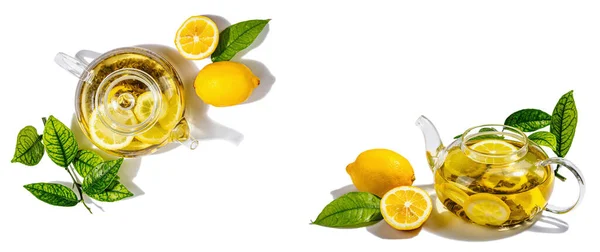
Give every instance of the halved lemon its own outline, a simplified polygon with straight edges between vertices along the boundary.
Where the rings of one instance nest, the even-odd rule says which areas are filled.
[[[159,144],[163,142],[168,138],[169,134],[168,135],[169,132],[163,129],[157,124],[156,124],[148,130],[142,133],[135,136],[135,138],[143,143],[152,145],[157,144]]]
[[[464,204],[465,213],[470,220],[481,225],[485,225],[500,226],[509,219],[511,210],[508,205],[496,196],[486,193],[478,193],[468,197]]]
[[[432,203],[428,194],[423,190],[414,186],[400,186],[388,191],[382,198],[380,208],[382,215],[387,223],[394,228],[398,230],[411,230],[419,228],[428,218],[432,210]]]
[[[134,109],[134,113],[136,117],[139,122],[144,122],[151,115],[155,102],[154,97],[152,92],[148,91],[138,96]],[[159,120],[167,115],[167,110],[168,106],[166,98],[161,94],[158,98],[162,99],[161,106],[158,110],[158,116]]]
[[[167,107],[167,111],[166,115],[162,118],[159,118],[159,123],[161,127],[165,130],[170,131],[180,122],[183,111],[183,107],[178,98],[177,100],[175,95],[171,99],[165,100],[166,102]]]
[[[219,31],[217,26],[210,18],[203,16],[192,16],[183,23],[177,31],[175,39],[175,44],[177,49],[186,59],[197,60],[203,59],[211,55],[216,49],[219,39]]]
[[[89,131],[92,141],[100,147],[110,150],[115,150],[123,148],[129,145],[132,141],[134,137],[118,134],[113,131],[107,127],[99,120],[97,111],[93,110],[89,123]],[[128,125],[133,125],[137,123],[136,119],[132,111],[121,111],[117,112],[112,110],[108,111],[110,112],[113,118],[121,123]]]
[[[448,182],[441,185],[440,190],[442,191],[443,195],[449,198],[456,203],[461,206],[464,206],[464,202],[466,201],[469,196],[468,194],[455,185],[452,185],[454,184]]]

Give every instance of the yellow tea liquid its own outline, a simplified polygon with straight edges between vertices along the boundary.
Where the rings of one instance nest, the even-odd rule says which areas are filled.
[[[553,179],[550,166],[536,166],[537,162],[547,159],[547,155],[538,147],[529,144],[529,150],[524,157],[512,163],[506,164],[488,164],[476,162],[467,156],[458,146],[449,149],[444,164],[436,171],[434,180],[437,196],[447,209],[468,221],[472,221],[465,212],[470,206],[465,204],[475,204],[467,199],[481,193],[477,198],[486,198],[495,197],[501,201],[491,198],[501,206],[503,202],[510,209],[508,219],[502,223],[477,223],[498,227],[511,227],[532,219],[545,207],[552,191]],[[514,141],[504,141],[519,149],[524,145]],[[466,145],[471,146],[479,141],[472,141]]]
[[[146,154],[157,146],[161,146],[172,140],[185,139],[189,134],[187,127],[177,128],[176,134],[172,134],[173,130],[182,118],[184,111],[184,98],[182,92],[183,88],[182,84],[172,68],[166,67],[147,55],[135,53],[121,53],[109,56],[94,66],[91,72],[93,77],[80,90],[81,99],[77,105],[80,109],[81,113],[80,125],[84,130],[92,142],[105,151],[123,156]],[[150,128],[144,131],[138,132],[133,135],[126,135],[115,132],[96,123],[92,128],[94,113],[98,110],[93,102],[101,82],[110,74],[118,70],[127,68],[141,70],[149,75],[158,85],[162,94],[158,94],[163,105],[158,116],[159,120]],[[142,82],[132,79],[126,79],[110,87],[107,104],[118,105],[118,110],[115,114],[124,124],[131,125],[140,123],[140,117],[133,113],[135,105],[141,101],[137,98],[150,91],[148,86]]]

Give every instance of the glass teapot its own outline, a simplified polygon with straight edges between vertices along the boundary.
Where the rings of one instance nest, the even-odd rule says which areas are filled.
[[[585,189],[583,176],[574,164],[565,159],[556,157],[549,158],[542,148],[530,141],[522,131],[506,125],[482,125],[468,129],[457,139],[445,148],[435,127],[426,117],[422,116],[416,122],[424,134],[428,162],[434,174],[434,187],[438,198],[449,211],[466,220],[477,224],[501,229],[506,229],[534,222],[543,210],[555,213],[565,213],[571,210],[582,200]],[[577,201],[570,207],[558,207],[547,204],[553,189],[555,176],[551,164],[561,165],[573,173],[579,184],[579,195]]]
[[[196,149],[198,142],[190,136],[188,124],[184,118],[185,106],[185,101],[182,82],[175,69],[170,63],[158,54],[148,49],[136,47],[126,47],[112,50],[101,55],[90,51],[80,51],[75,58],[59,52],[54,59],[57,64],[74,75],[79,79],[75,96],[75,107],[77,119],[80,127],[93,144],[103,151],[122,157],[134,157],[151,153],[170,142],[180,142],[192,149]],[[89,64],[82,55],[96,57]]]

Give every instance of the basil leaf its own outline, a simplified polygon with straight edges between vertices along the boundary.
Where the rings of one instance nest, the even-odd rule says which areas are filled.
[[[77,205],[79,201],[76,195],[72,190],[65,186],[60,184],[48,183],[34,183],[32,184],[24,185],[24,189],[25,188],[37,198],[42,201],[49,204],[57,206],[73,206]]]
[[[42,135],[38,135],[36,128],[32,126],[26,126],[18,133],[16,146],[14,156],[10,163],[18,162],[29,166],[33,166],[38,164],[41,160],[44,154],[44,146],[42,143]]]
[[[43,139],[48,155],[53,162],[59,166],[66,168],[72,162],[76,155],[78,150],[78,145],[72,131],[61,122],[51,115],[46,123],[43,135]]]
[[[75,169],[80,176],[84,178],[88,175],[91,170],[100,164],[104,161],[99,155],[92,151],[86,150],[79,150],[76,155],[73,164]]]
[[[117,176],[117,174],[123,161],[123,158],[120,159],[108,161],[102,163],[98,165],[88,173],[84,180],[82,184],[83,191],[88,195],[99,194],[103,192],[110,186]]]
[[[265,20],[251,20],[238,23],[230,26],[221,32],[219,36],[219,42],[215,50],[211,56],[212,61],[214,62],[231,60],[238,52],[250,46],[270,20],[271,19]]]
[[[380,198],[373,194],[365,192],[350,192],[334,200],[325,207],[314,222],[311,223],[328,227],[361,227],[375,224],[383,218],[380,211]]]
[[[536,109],[524,109],[516,112],[512,114],[505,120],[504,124],[510,126],[517,128],[525,132],[532,132],[550,125],[551,119],[551,115],[543,111]]]
[[[529,139],[539,145],[548,147],[552,149],[553,151],[556,150],[557,140],[555,135],[549,132],[544,131],[540,131],[532,134],[528,136]]]
[[[566,156],[571,146],[575,133],[578,118],[578,114],[573,95],[573,91],[569,91],[560,98],[554,109],[551,119],[550,132],[556,136],[557,143],[555,152],[557,156],[562,157]]]
[[[133,196],[134,194],[130,192],[127,188],[116,180],[114,180],[108,188],[103,192],[98,194],[92,194],[87,196],[91,196],[90,197],[99,201],[106,202],[113,202],[117,201]]]

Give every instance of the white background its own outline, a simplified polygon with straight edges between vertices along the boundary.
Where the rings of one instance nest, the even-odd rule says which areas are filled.
[[[242,1],[119,1],[54,1],[13,1],[0,7],[0,22],[2,53],[2,109],[0,165],[0,251],[130,251],[232,251],[236,250],[295,251],[318,250],[352,251],[365,250],[414,251],[424,248],[495,251],[545,249],[566,249],[596,240],[598,223],[598,123],[600,68],[600,5],[594,1]],[[189,113],[198,127],[193,133],[202,140],[194,152],[175,145],[160,153],[135,160],[127,160],[119,175],[138,196],[118,203],[98,203],[104,210],[94,207],[92,216],[80,205],[70,208],[53,207],[37,200],[21,186],[32,182],[70,181],[69,176],[46,157],[36,168],[11,163],[17,132],[27,124],[42,129],[41,117],[52,114],[70,126],[74,111],[73,102],[76,79],[53,62],[54,55],[61,51],[72,55],[82,48],[103,52],[114,48],[143,44],[158,44],[173,47],[174,34],[181,23],[191,15],[213,15],[219,26],[251,19],[273,19],[257,43],[240,58],[264,81],[249,104],[225,108],[205,107],[196,96],[189,96]],[[408,158],[416,171],[415,186],[433,183],[424,155],[424,143],[414,122],[421,113],[433,120],[448,145],[453,136],[472,126],[485,123],[500,123],[515,110],[532,107],[551,112],[559,96],[573,89],[580,116],[574,143],[567,157],[579,166],[587,180],[587,194],[582,205],[566,215],[545,214],[569,225],[541,223],[517,234],[489,232],[442,216],[432,217],[419,232],[396,232],[382,223],[367,229],[331,229],[308,224],[328,203],[352,182],[344,169],[360,152],[372,148],[390,148]],[[567,204],[575,195],[572,176],[568,183],[557,185],[551,202]],[[209,59],[194,62],[198,69],[209,63]],[[194,71],[183,78],[194,79]],[[487,243],[466,241],[493,240]]]

